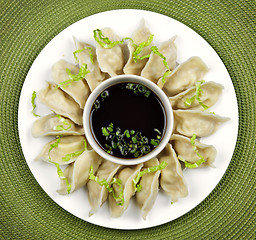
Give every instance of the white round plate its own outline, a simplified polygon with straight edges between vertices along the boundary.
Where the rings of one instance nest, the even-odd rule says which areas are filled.
[[[235,92],[229,75],[223,63],[211,46],[200,36],[182,23],[163,15],[152,12],[140,10],[114,10],[96,14],[83,19],[73,24],[64,30],[51,40],[38,56],[34,62],[25,80],[21,93],[18,114],[19,135],[24,155],[28,165],[36,180],[48,195],[63,208],[72,214],[84,220],[97,225],[118,229],[141,229],[156,226],[173,220],[185,214],[204,200],[220,181],[230,162],[235,147],[238,129],[238,110]],[[160,190],[156,201],[146,220],[143,220],[133,199],[128,208],[120,218],[111,218],[108,209],[108,203],[104,204],[97,213],[90,217],[88,215],[90,208],[88,201],[86,186],[69,195],[59,195],[56,191],[59,187],[59,180],[55,165],[34,160],[51,137],[39,138],[33,138],[31,134],[31,126],[36,119],[32,114],[31,96],[33,91],[38,91],[46,86],[46,81],[51,79],[51,68],[54,63],[61,59],[67,60],[72,63],[76,63],[72,54],[75,49],[73,42],[73,35],[79,40],[94,44],[93,30],[105,27],[110,27],[121,37],[131,36],[137,28],[138,24],[143,17],[147,26],[154,35],[154,39],[156,46],[159,42],[166,41],[176,34],[177,62],[182,63],[192,56],[199,56],[209,66],[209,71],[203,80],[217,82],[224,86],[223,94],[215,106],[210,109],[221,116],[230,117],[229,121],[221,125],[217,132],[209,137],[202,138],[201,142],[215,146],[217,150],[217,156],[214,164],[216,168],[185,169],[184,174],[187,183],[189,195],[176,203],[172,204],[167,196]],[[46,107],[37,103],[37,114],[43,115],[50,112]]]

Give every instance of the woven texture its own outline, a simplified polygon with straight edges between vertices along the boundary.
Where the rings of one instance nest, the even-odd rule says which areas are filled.
[[[255,165],[256,153],[256,98],[256,0],[241,1],[227,0],[198,1],[190,0],[139,0],[105,0],[101,1],[91,0],[77,0],[73,1],[61,0],[56,1],[50,0],[0,0],[0,60],[0,162],[1,166],[0,173],[1,186],[0,193],[0,239],[7,239],[177,239],[255,239],[256,221],[256,193],[255,189],[256,183]],[[212,46],[222,59],[231,77],[235,88],[239,109],[239,131],[237,144],[230,164],[223,178],[214,190],[204,201],[191,211],[183,216],[169,223],[154,228],[131,231],[123,231],[103,228],[86,222],[75,217],[64,210],[51,200],[35,180],[27,165],[23,155],[18,136],[18,105],[21,88],[28,72],[33,62],[39,53],[50,40],[69,25],[89,15],[108,10],[125,8],[142,9],[157,12],[171,17],[185,24],[201,35]]]

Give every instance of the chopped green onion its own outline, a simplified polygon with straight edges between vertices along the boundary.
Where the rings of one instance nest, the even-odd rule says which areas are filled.
[[[102,130],[103,135],[107,137],[108,135],[109,137],[109,132],[108,132],[106,127],[103,127]]]
[[[54,143],[50,144],[50,147],[48,152],[49,162],[53,163],[56,167],[57,169],[57,173],[60,179],[65,181],[67,186],[67,190],[68,194],[69,194],[71,190],[71,186],[68,181],[68,180],[64,175],[61,169],[59,164],[55,162],[52,161],[50,156],[50,152],[55,148],[58,147],[59,144],[61,140],[62,136],[58,136],[57,135],[56,140]]]
[[[63,124],[67,126],[67,128],[66,128],[62,125],[58,125],[54,127],[54,130],[60,131],[65,130],[67,130],[71,128],[72,126],[72,125],[66,122],[64,118],[59,115],[55,115],[54,117],[57,117]]]
[[[50,153],[52,150],[53,149],[57,147],[58,147],[58,146],[61,141],[62,135],[58,136],[56,136],[56,141],[54,143],[50,144],[50,147],[48,153],[49,160],[51,160]]]
[[[124,134],[128,139],[130,137],[129,130],[125,130],[124,133]]]
[[[166,58],[163,54],[159,52],[158,48],[156,46],[152,46],[151,49],[151,50],[161,58],[163,59],[163,63],[164,65],[167,69],[167,70],[164,74],[162,78],[162,82],[165,83],[165,80],[167,76],[171,73],[171,71],[166,60]]]
[[[132,137],[132,139],[133,143],[137,143],[137,138],[136,137]]]
[[[150,143],[155,146],[159,145],[160,141],[157,139],[151,139],[151,142]]]
[[[36,106],[35,101],[36,95],[36,91],[33,91],[31,100],[32,106],[33,107],[32,112],[35,117],[40,117],[40,115],[36,114],[35,111]]]
[[[145,47],[149,46],[153,40],[153,36],[155,35],[151,34],[148,39],[147,41],[143,42],[142,41],[139,45],[133,44],[135,48],[135,51],[133,53],[133,59],[136,64],[137,60],[142,60],[146,58],[149,58],[150,56],[150,54],[148,54],[143,56],[139,56],[139,55]]]
[[[84,79],[86,74],[90,73],[89,69],[88,71],[87,68],[87,64],[84,64],[80,67],[79,72],[77,75],[71,73],[71,70],[67,68],[66,71],[68,73],[69,77],[69,79],[64,81],[60,83],[56,86],[56,89],[60,87],[64,88],[70,85],[74,82],[79,81],[83,79]]]
[[[123,40],[117,41],[112,41],[107,37],[105,37],[100,29],[95,29],[97,30],[93,30],[94,36],[94,38],[102,47],[107,49],[112,48],[117,45],[119,44],[123,44],[125,40],[132,40],[132,39],[128,37],[126,38],[121,39]]]
[[[149,97],[151,93],[151,91],[149,90],[147,90],[144,95],[145,97]]]
[[[82,49],[79,49],[73,52],[73,53],[76,63],[78,63],[78,59],[77,54],[84,51],[85,50],[90,50],[89,54],[91,63],[93,64],[94,63],[93,60],[93,49],[90,47],[86,47]]]
[[[201,164],[205,162],[204,158],[202,158],[195,163],[190,163],[186,161],[185,162],[185,167],[192,168],[196,168],[200,166]]]
[[[191,98],[187,98],[185,102],[184,103],[185,106],[190,106],[196,99],[200,105],[205,109],[203,110],[207,110],[209,107],[204,104],[203,103],[201,99],[200,100],[200,96],[203,91],[201,88],[201,85],[205,82],[203,79],[202,81],[198,81],[195,83],[196,89],[196,94],[192,97]]]
[[[144,169],[144,170],[139,172],[136,177],[133,181],[135,192],[140,192],[142,188],[140,184],[139,183],[140,180],[143,175],[148,173],[152,173],[163,169],[167,166],[167,162],[165,161],[164,161],[159,164],[160,165],[153,166],[149,168]]]
[[[187,161],[180,156],[178,156],[178,160],[179,159],[185,163],[185,167],[192,168],[196,168],[200,166],[201,164],[205,162],[205,161],[204,157],[200,154],[196,146],[195,145],[196,134],[193,134],[190,140],[190,141],[192,145],[193,150],[197,155],[200,159],[196,162],[195,163],[191,163]]]
[[[110,123],[108,128],[107,126],[107,128],[109,132],[113,132],[113,123],[111,123]]]
[[[61,159],[64,161],[68,161],[72,158],[80,155],[85,151],[87,150],[87,143],[85,139],[84,142],[84,149],[82,151],[78,151],[73,153],[67,154]]]
[[[114,178],[113,178],[109,184],[104,178],[100,180],[97,176],[94,175],[93,171],[93,167],[92,165],[90,166],[89,179],[94,181],[98,183],[100,186],[104,186],[108,191],[110,193],[112,193],[113,198],[117,201],[117,205],[121,205],[121,207],[124,203],[124,199],[123,192],[124,190],[122,186],[122,181],[120,179]],[[110,186],[114,184],[117,184],[119,187],[119,193],[117,197],[114,191],[113,187]]]
[[[135,95],[143,94],[145,97],[149,97],[151,92],[148,88],[140,84],[131,83],[127,83],[126,85],[126,89],[132,90],[133,91]]]
[[[64,175],[64,174],[61,169],[59,164],[54,162],[50,161],[52,163],[56,166],[57,170],[57,173],[60,179],[65,181],[67,186],[67,193],[70,194],[71,189],[71,185],[68,180]]]
[[[130,130],[126,129],[123,133],[119,127],[114,128],[114,127],[113,123],[109,124],[109,126],[103,127],[102,128],[102,133],[106,138],[106,142],[109,144],[105,144],[105,151],[111,154],[113,154],[114,149],[118,155],[119,153],[123,156],[135,157],[136,158],[146,154],[149,152],[160,143],[161,136],[157,135],[156,138],[158,139],[151,139],[150,143],[149,140],[146,136],[142,136],[142,133],[138,131],[132,130]]]
[[[101,93],[101,97],[104,99],[108,97],[109,95],[109,94],[108,90],[106,90]]]

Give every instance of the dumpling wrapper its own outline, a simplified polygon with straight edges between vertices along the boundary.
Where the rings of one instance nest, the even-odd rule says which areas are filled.
[[[183,174],[182,170],[181,165],[174,150],[171,145],[172,144],[167,144],[163,151],[158,155],[159,162],[161,163],[164,161],[168,164],[165,168],[161,170],[160,183],[161,188],[163,189],[166,194],[170,197],[171,201],[176,202],[180,198],[186,197],[188,193],[188,191]]]
[[[183,103],[185,103],[187,98],[191,98],[195,96],[196,94],[196,87],[194,86],[174,96],[169,98],[171,105],[174,110],[179,109],[187,109],[200,110],[204,110],[204,109],[199,103],[196,99],[188,106]],[[201,85],[201,89],[202,91],[200,95],[200,99],[204,105],[205,105],[210,108],[212,106],[217,102],[223,90],[223,86],[220,84],[211,81],[207,82],[206,82]]]
[[[74,39],[75,45],[77,50],[84,50],[76,54],[79,61],[79,65],[82,66],[83,64],[87,64],[87,67],[90,72],[89,73],[85,75],[85,78],[91,91],[92,91],[106,78],[105,74],[101,72],[96,55],[96,51],[95,47],[89,44],[83,42],[79,42],[75,37]],[[90,53],[93,57],[93,64],[91,61]],[[84,49],[85,48],[89,48],[88,49]]]
[[[69,85],[64,87],[60,86],[60,88],[70,96],[79,104],[80,108],[84,109],[85,103],[86,101],[89,96],[90,92],[91,92],[87,84],[88,83],[85,83],[83,79],[82,80],[76,81]],[[54,83],[58,85],[62,82],[69,80],[70,78],[67,72],[66,73],[66,69],[70,70],[72,74],[76,74],[75,75],[79,73],[79,68],[72,64],[62,59],[55,63],[52,67],[52,78]]]
[[[76,161],[69,165],[64,171],[64,175],[68,180],[69,184],[71,185],[71,189],[70,193],[84,186],[85,186],[88,181],[89,177],[90,166],[93,166],[94,173],[95,173],[103,160],[103,158],[99,155],[92,149],[93,150],[85,150],[76,160]],[[61,180],[60,185],[60,189],[56,191],[60,194],[68,194],[67,191],[67,186],[65,180]]]
[[[73,152],[83,151],[85,146],[84,142],[86,137],[82,136],[65,136],[61,138],[59,143],[57,147],[52,148],[52,149],[49,154],[49,152],[51,145],[52,144],[56,142],[56,139],[53,140],[46,144],[43,148],[41,152],[36,159],[37,160],[42,160],[48,162],[53,162],[57,163],[61,165],[66,165],[73,162],[77,159],[78,156],[74,156],[69,159],[71,160],[65,161],[63,160],[63,156],[64,157],[68,154],[75,153]],[[49,156],[50,154],[50,158],[49,160]]]
[[[60,116],[60,118],[55,114],[50,114],[45,116],[44,116],[35,121],[32,127],[32,133],[33,137],[54,136],[64,135],[62,136],[70,135],[84,135],[84,129],[80,126],[77,125],[69,119]],[[57,126],[61,126],[65,129],[61,130],[56,130]],[[66,124],[63,123],[64,120]]]
[[[83,125],[83,112],[82,110],[76,102],[67,94],[60,89],[58,87],[56,90],[56,86],[55,84],[47,83],[47,87],[39,91],[38,96],[39,101],[47,106],[49,109],[58,114],[66,117],[70,119],[79,125]]]
[[[203,76],[208,72],[208,68],[201,58],[197,57],[191,57],[186,61],[182,63],[172,71],[172,73],[166,77],[165,82],[164,84],[161,78],[158,82],[157,85],[165,92],[168,97],[173,96],[191,87],[195,84],[196,81],[202,80]]]
[[[229,118],[218,116],[220,115],[199,111],[201,110],[173,110],[174,118],[174,133],[178,133],[184,135],[188,137],[192,137],[194,133],[198,137],[203,137],[208,136],[212,134],[217,131],[217,130],[221,124],[229,120]]]
[[[135,50],[135,48],[132,42],[130,40],[128,44],[129,54],[129,58],[125,66],[124,67],[124,73],[127,74],[140,75],[142,70],[147,62],[149,58],[145,58],[141,60],[137,60],[137,62],[134,62],[133,58],[133,54]],[[143,42],[146,42],[150,36],[151,34],[150,30],[146,27],[144,19],[143,19],[140,24],[141,26],[133,33],[132,37],[134,44],[138,45]],[[150,45],[142,49],[141,53],[138,55],[143,56],[150,54],[151,50],[150,47],[151,49],[152,44],[150,44]]]
[[[87,184],[88,194],[88,198],[91,209],[89,213],[89,216],[93,215],[102,205],[107,199],[108,197],[108,190],[104,187],[106,186],[101,186],[100,184],[93,180],[89,180]],[[96,175],[100,180],[105,179],[109,185],[112,180],[114,176],[121,166],[121,165],[114,163],[110,161],[104,160],[103,162],[98,169]]]
[[[119,172],[115,177],[121,180],[122,182],[123,187],[124,203],[123,205],[117,205],[117,202],[113,197],[111,193],[109,195],[109,205],[110,213],[112,217],[119,217],[122,215],[129,205],[130,200],[135,193],[134,184],[133,186],[133,181],[142,168],[143,164],[139,164],[139,165],[128,167],[126,167]],[[113,186],[116,196],[120,195],[119,194],[119,188],[115,183]]]
[[[195,163],[200,159],[196,152],[193,150],[192,145],[189,138],[186,137],[181,135],[175,134],[173,134],[170,139],[170,143],[171,143],[176,153],[177,153],[178,159],[182,160],[183,159],[190,163]],[[201,143],[201,142],[196,139],[195,140],[195,146],[197,149],[199,154],[203,156],[205,161],[205,162],[200,165],[199,167],[213,166],[213,163],[216,157],[217,152],[214,146]]]
[[[118,44],[111,48],[103,48],[100,44],[96,42],[96,53],[99,65],[100,68],[102,72],[106,72],[107,73],[112,77],[118,75],[123,74],[124,60],[123,52],[122,48],[123,47]],[[104,36],[109,38],[111,42],[112,41],[119,41],[121,40],[119,36],[115,34],[111,28],[104,28],[103,27],[102,32]]]
[[[167,70],[166,66],[164,65],[163,60],[162,58],[152,51],[149,59],[142,71],[141,76],[146,78],[156,83],[158,82],[159,78],[161,78]],[[162,54],[163,54],[165,58],[170,70],[173,70],[176,64],[177,52],[176,46],[174,42],[176,38],[176,35],[169,40],[160,44],[158,48],[158,51]]]
[[[147,173],[142,176],[140,182],[141,187],[142,187],[140,192],[136,192],[136,202],[141,211],[143,219],[146,220],[146,218],[148,214],[152,208],[156,200],[158,194],[159,188],[159,176],[161,171],[160,170],[151,173]],[[143,171],[144,169],[159,165],[159,162],[157,158],[154,158],[144,163],[142,170]]]

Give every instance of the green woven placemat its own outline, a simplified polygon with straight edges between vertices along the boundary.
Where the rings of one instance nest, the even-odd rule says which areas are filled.
[[[0,198],[0,238],[5,239],[255,239],[256,219],[255,208],[256,193],[255,188],[256,184],[255,167],[256,149],[255,145],[256,121],[256,43],[255,39],[256,29],[256,0],[245,1],[233,0],[198,1],[192,0],[139,0],[105,0],[101,1],[91,0],[81,0],[73,1],[61,0],[57,1],[49,0],[0,0],[0,82],[0,175],[1,179]],[[19,95],[26,76],[34,60],[47,43],[62,30],[71,24],[85,17],[98,12],[122,8],[143,9],[160,13],[171,17],[185,24],[204,37],[219,55],[227,68],[233,82],[238,100],[239,112],[239,131],[237,143],[233,157],[226,173],[215,189],[201,204],[185,215],[169,223],[154,228],[131,231],[122,231],[103,228],[86,222],[75,217],[64,210],[51,200],[35,180],[27,165],[23,155],[19,140],[17,123]]]

